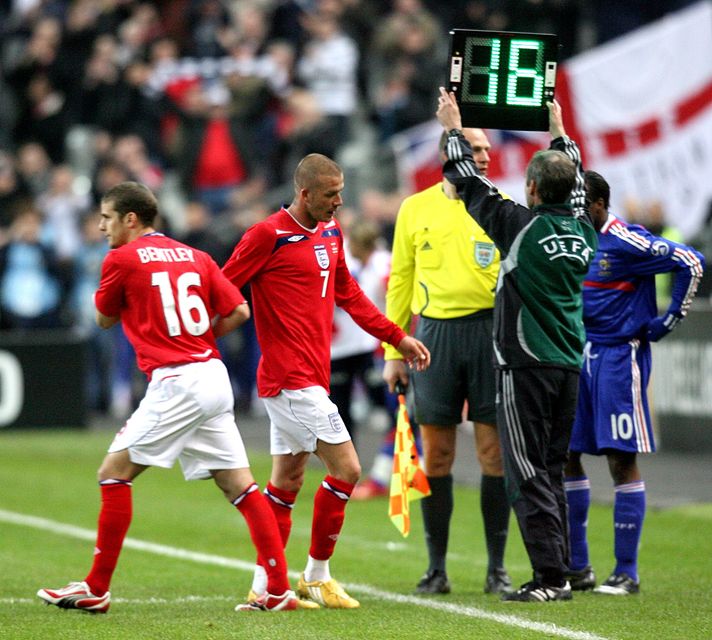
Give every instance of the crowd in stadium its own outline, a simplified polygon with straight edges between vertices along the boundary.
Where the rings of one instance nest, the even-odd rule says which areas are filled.
[[[118,350],[126,354],[103,386],[95,375],[89,400],[94,409],[106,410],[113,401],[128,409],[132,373],[130,349],[119,333],[101,336],[94,328],[92,295],[107,246],[98,228],[97,203],[109,188],[127,179],[143,182],[160,197],[164,228],[180,239],[207,251],[222,265],[244,230],[291,197],[291,176],[298,160],[311,151],[342,159],[351,153],[369,163],[375,160],[363,151],[367,139],[379,150],[393,134],[432,118],[448,47],[449,27],[558,33],[564,58],[685,5],[685,1],[656,3],[567,0],[462,0],[455,2],[416,0],[104,0],[1,0],[0,5],[0,330],[75,327],[95,342],[96,372],[109,371],[105,354]],[[350,215],[387,219],[395,214],[403,194],[384,195],[397,189],[386,153],[377,153],[381,183],[369,195],[345,190]],[[225,350],[254,364],[256,348],[249,328]],[[244,403],[249,403],[252,382],[239,379]]]

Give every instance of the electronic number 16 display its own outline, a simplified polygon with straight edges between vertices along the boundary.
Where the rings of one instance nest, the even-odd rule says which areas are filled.
[[[463,126],[499,129],[530,130],[548,130],[548,110],[545,103],[554,99],[558,49],[557,36],[552,34],[541,34],[455,29],[450,32],[450,46],[448,90],[454,92],[461,111]]]

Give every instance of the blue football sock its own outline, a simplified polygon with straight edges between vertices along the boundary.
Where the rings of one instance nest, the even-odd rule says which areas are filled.
[[[614,550],[616,561],[615,574],[627,573],[633,580],[638,581],[637,562],[639,546],[645,512],[645,484],[643,480],[615,486],[614,519]]]
[[[589,558],[587,538],[588,514],[590,503],[590,480],[585,476],[567,477],[564,482],[564,486],[569,507],[568,512],[571,559],[570,570],[579,570],[589,565]]]

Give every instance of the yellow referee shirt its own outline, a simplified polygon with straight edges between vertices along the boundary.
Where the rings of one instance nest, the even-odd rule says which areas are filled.
[[[409,333],[412,315],[421,315],[436,319],[448,319],[469,315],[481,310],[493,308],[496,283],[500,264],[500,255],[493,242],[469,214],[461,200],[448,198],[443,191],[443,184],[439,183],[405,199],[401,206],[396,220],[393,245],[392,266],[386,297],[386,316]],[[392,345],[384,345],[386,360],[402,358]]]

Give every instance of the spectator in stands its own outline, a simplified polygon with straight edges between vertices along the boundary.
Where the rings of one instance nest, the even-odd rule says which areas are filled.
[[[132,7],[131,17],[122,22],[118,30],[118,41],[117,62],[123,70],[131,61],[144,59],[151,41],[163,35],[163,28],[159,21],[159,16],[155,7],[149,2],[139,2]]]
[[[235,30],[239,46],[239,57],[253,58],[265,53],[269,27],[267,12],[263,5],[255,0],[249,0],[234,4]],[[235,50],[231,53],[235,56]]]
[[[128,134],[134,134],[141,138],[146,147],[146,153],[154,160],[165,163],[165,152],[161,128],[165,107],[161,100],[162,96],[153,95],[150,90],[149,83],[151,72],[151,66],[142,60],[137,60],[128,64],[123,73],[124,82],[127,87],[126,121],[122,131]]]
[[[66,93],[71,124],[82,122],[81,110],[83,97],[83,85],[78,79],[84,77],[86,65],[97,45],[98,40],[104,33],[113,39],[114,29],[100,28],[100,21],[102,17],[109,15],[108,3],[104,3],[102,12],[98,4],[92,0],[76,0],[67,4],[63,27],[61,40],[59,44],[58,57],[64,76],[70,82],[62,82],[61,87]]]
[[[437,92],[436,84],[432,79],[440,75],[445,64],[444,48],[439,26],[433,16],[421,8],[417,9],[418,2],[409,0],[401,2],[401,11],[389,17],[376,33],[375,53],[369,75],[371,76],[370,94],[373,107],[373,115],[382,141],[401,130],[426,121]]]
[[[221,38],[230,25],[230,15],[225,5],[219,0],[191,0],[187,13],[187,18],[191,26],[187,52],[198,58],[205,57],[217,57],[225,55],[225,50],[221,43]]]
[[[199,84],[195,84],[186,91],[184,108],[174,102],[175,109],[180,114],[179,145],[175,155],[175,164],[180,175],[183,192],[190,198],[203,202],[215,215],[228,209],[231,193],[250,178],[257,168],[254,162],[254,151],[256,147],[252,140],[251,132],[237,119],[230,117],[227,106],[230,98],[228,90],[221,84],[216,84],[209,88],[204,88]]]
[[[269,40],[283,40],[291,43],[294,47],[298,47],[303,43],[304,37],[304,28],[302,22],[302,18],[305,13],[305,3],[301,0],[281,0],[275,3],[270,22]]]
[[[101,35],[95,42],[92,54],[87,62],[82,82],[81,103],[81,120],[113,135],[121,133],[127,123],[132,88],[125,82],[119,60],[118,44],[114,35]]]
[[[349,36],[357,46],[359,53],[357,73],[357,81],[360,98],[365,99],[368,93],[368,67],[367,60],[372,43],[373,34],[381,16],[388,11],[387,3],[383,3],[376,0],[317,0],[316,5],[319,13],[331,15],[341,24],[345,34]]]
[[[18,102],[18,117],[13,135],[16,143],[31,141],[41,142],[54,162],[62,162],[64,151],[64,137],[69,120],[69,115],[65,87],[71,86],[73,79],[66,76],[65,70],[58,55],[62,37],[61,23],[58,19],[46,17],[36,22],[29,38],[23,42],[18,39],[19,51],[9,56],[5,77]]]
[[[44,147],[38,143],[34,142],[30,142],[21,146],[17,151],[17,168],[18,172],[34,197],[37,197],[50,188],[50,183],[52,175],[52,163]]]
[[[154,191],[159,192],[163,184],[164,176],[161,167],[152,161],[147,152],[146,146],[141,138],[135,134],[128,134],[116,138],[113,148],[113,157],[127,169],[131,175]]]
[[[95,211],[84,216],[81,222],[81,245],[74,262],[75,272],[70,297],[71,308],[74,320],[74,326],[88,339],[86,383],[86,395],[89,408],[94,411],[106,413],[111,405],[111,398],[115,371],[113,355],[120,328],[116,327],[104,332],[96,325],[93,295],[97,288],[100,280],[102,262],[108,250],[108,245],[99,227],[100,215]]]
[[[42,243],[41,239],[43,222],[41,213],[32,206],[27,206],[18,213],[9,230],[9,242],[0,248],[0,322],[3,329],[41,329],[56,328],[61,326],[60,312],[63,304],[63,285],[55,254],[51,247]]]
[[[49,189],[35,200],[44,217],[46,230],[57,257],[61,264],[69,266],[77,254],[81,243],[80,221],[91,205],[89,195],[77,193],[73,189],[74,174],[71,168],[64,163],[55,167],[51,173],[51,180]]]
[[[0,149],[5,148],[9,148],[13,142],[13,134],[19,114],[17,107],[17,100],[13,92],[0,73]],[[0,53],[2,52],[0,46]]]
[[[267,45],[265,51],[266,56],[277,71],[276,75],[282,79],[280,85],[275,88],[275,92],[282,97],[290,92],[294,81],[296,58],[296,49],[288,40],[271,40]]]
[[[312,13],[304,15],[303,22],[309,37],[297,65],[297,77],[315,97],[330,124],[331,135],[338,148],[348,140],[351,133],[352,118],[357,108],[357,73],[359,52],[353,40],[343,32],[338,21],[333,15],[321,13]]]
[[[381,229],[381,232],[388,246],[392,246],[393,242],[395,222],[404,195],[398,191],[383,192],[377,189],[366,189],[360,194],[359,203],[359,209],[363,217],[377,223]]]
[[[510,17],[515,11],[504,3],[493,3],[486,0],[465,0],[459,8],[455,10],[454,17],[443,23],[452,27],[466,29],[493,30],[510,30]],[[524,29],[530,32],[534,29]]]
[[[333,125],[329,123],[314,94],[305,89],[295,88],[283,102],[283,111],[280,126],[280,136],[272,162],[273,172],[278,184],[285,184],[285,195],[288,199],[292,189],[288,182],[300,160],[308,153],[320,153],[332,158],[337,150],[337,143],[333,134]]]
[[[98,204],[102,196],[112,187],[133,177],[127,168],[104,151],[98,148],[97,153],[96,171],[93,177],[92,184],[92,198],[94,203]],[[112,139],[108,138],[109,143]]]
[[[560,56],[565,59],[572,55],[577,45],[578,29],[571,29],[570,25],[577,25],[580,19],[581,3],[576,0],[517,0],[516,7],[512,6],[506,13],[508,21],[502,28],[508,30],[541,33],[554,33],[559,36]],[[625,12],[625,8],[619,7],[615,13],[620,15]],[[632,3],[623,3],[629,5]]]
[[[359,426],[354,415],[354,398],[359,387],[365,394],[372,408],[387,409],[386,395],[387,390],[381,375],[383,354],[375,355],[381,349],[378,340],[359,327],[346,311],[338,307],[334,309],[333,334],[331,348],[330,398],[337,406],[358,451],[358,441],[356,435]],[[379,227],[371,221],[357,219],[350,224],[345,232],[345,254],[347,267],[366,295],[381,311],[385,311],[385,296],[391,261],[390,251],[383,246]],[[393,418],[391,422],[395,424],[395,403],[391,402],[390,407]]]
[[[16,215],[22,207],[31,202],[31,193],[22,177],[18,173],[15,165],[13,156],[0,150],[0,247],[6,242],[9,229]]]
[[[190,246],[206,252],[220,265],[224,264],[232,250],[231,237],[226,243],[217,233],[213,223],[214,219],[207,207],[202,202],[190,201],[185,205],[184,210],[185,231],[178,236],[181,241]]]

